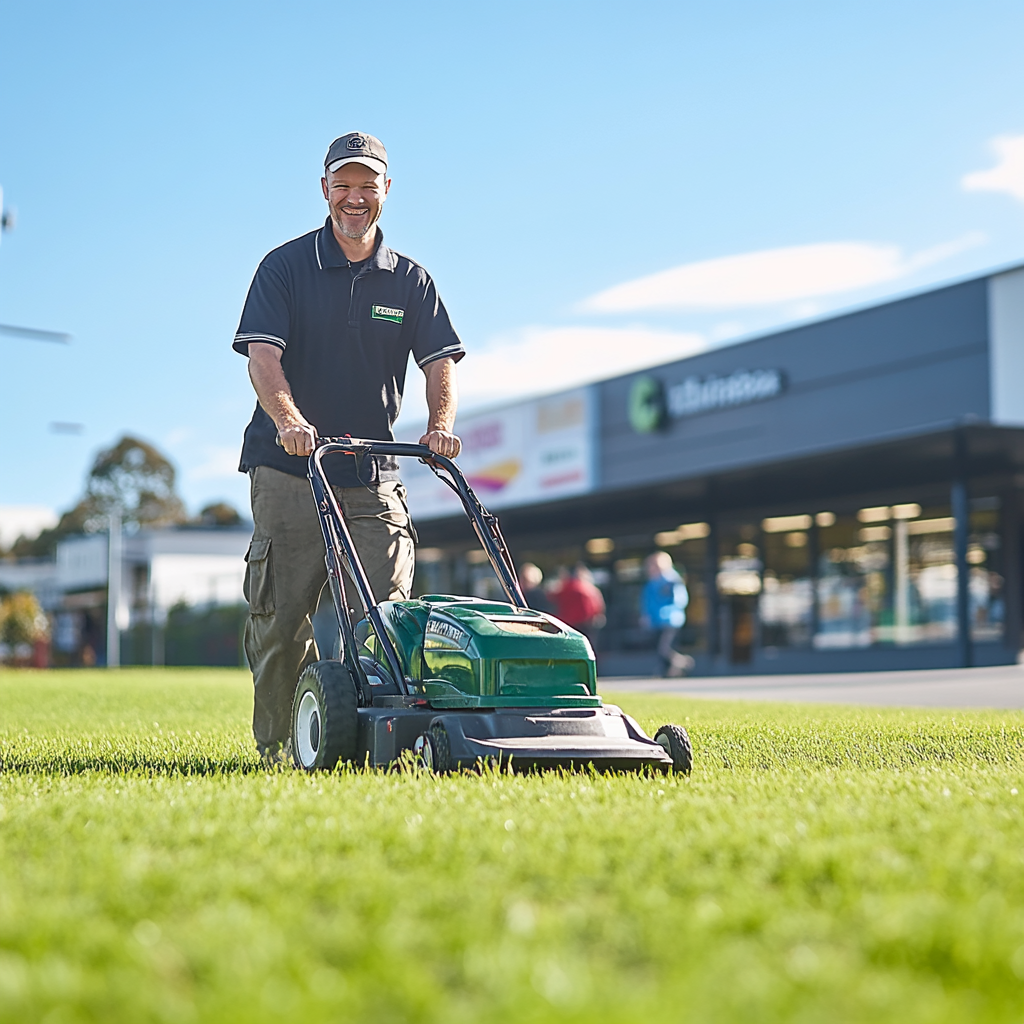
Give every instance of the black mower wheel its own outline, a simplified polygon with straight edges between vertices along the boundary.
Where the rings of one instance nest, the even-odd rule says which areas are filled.
[[[449,739],[443,724],[436,722],[417,738],[414,747],[414,752],[419,762],[426,770],[441,774],[449,772],[452,768]]]
[[[354,760],[357,753],[358,721],[358,697],[355,685],[348,670],[338,661],[319,661],[308,666],[301,675],[294,695],[292,713],[292,753],[295,766],[306,771],[331,770],[340,761]]]
[[[675,773],[690,774],[693,762],[693,755],[691,742],[685,729],[677,725],[667,724],[660,727],[657,731],[654,738],[666,751],[672,759],[672,768]]]

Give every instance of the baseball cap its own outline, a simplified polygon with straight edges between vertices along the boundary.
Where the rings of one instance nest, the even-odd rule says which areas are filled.
[[[387,153],[382,143],[374,136],[358,132],[352,132],[337,138],[331,145],[325,158],[325,171],[332,172],[349,163],[361,163],[380,175],[387,172]]]

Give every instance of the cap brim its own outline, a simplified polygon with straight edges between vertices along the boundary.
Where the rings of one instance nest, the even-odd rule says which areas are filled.
[[[362,156],[354,156],[335,160],[326,167],[327,172],[334,172],[348,164],[356,163],[364,165],[377,174],[386,174],[387,170],[387,166],[384,162],[372,157]]]

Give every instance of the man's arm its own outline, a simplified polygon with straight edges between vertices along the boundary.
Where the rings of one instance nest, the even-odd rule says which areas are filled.
[[[249,374],[260,404],[276,425],[284,450],[290,455],[307,456],[312,452],[317,436],[316,428],[304,418],[294,402],[290,386],[281,367],[282,350],[275,345],[267,343],[252,343],[248,345],[249,361]]]
[[[427,431],[420,439],[420,444],[427,444],[434,453],[454,458],[461,452],[461,440],[453,433],[458,399],[455,362],[452,358],[446,357],[429,362],[423,369],[426,379],[426,395],[428,407],[428,422]]]

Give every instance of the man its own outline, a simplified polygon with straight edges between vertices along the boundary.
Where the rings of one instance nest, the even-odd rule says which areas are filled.
[[[266,764],[289,760],[291,703],[303,667],[319,658],[310,620],[326,580],[323,540],[307,477],[307,459],[320,435],[388,439],[399,411],[410,352],[425,375],[429,422],[421,441],[438,454],[456,457],[462,445],[453,432],[457,400],[455,364],[465,353],[429,276],[416,262],[385,247],[378,223],[390,186],[385,148],[376,137],[353,131],[330,144],[321,183],[329,214],[323,226],[270,252],[260,264],[250,288],[233,348],[249,358],[249,374],[259,402],[244,437],[240,470],[250,474],[254,535],[247,557],[245,594],[250,606],[244,645],[254,679],[253,734]],[[377,599],[407,599],[414,572],[414,534],[396,462],[379,458],[357,464],[352,457],[336,455],[324,463]]]
[[[667,551],[657,551],[646,558],[645,567],[648,578],[641,595],[641,625],[657,633],[657,654],[662,663],[662,674],[667,677],[683,676],[694,667],[694,658],[677,651],[674,646],[680,630],[685,622],[689,596],[683,578],[675,568],[671,557]]]

